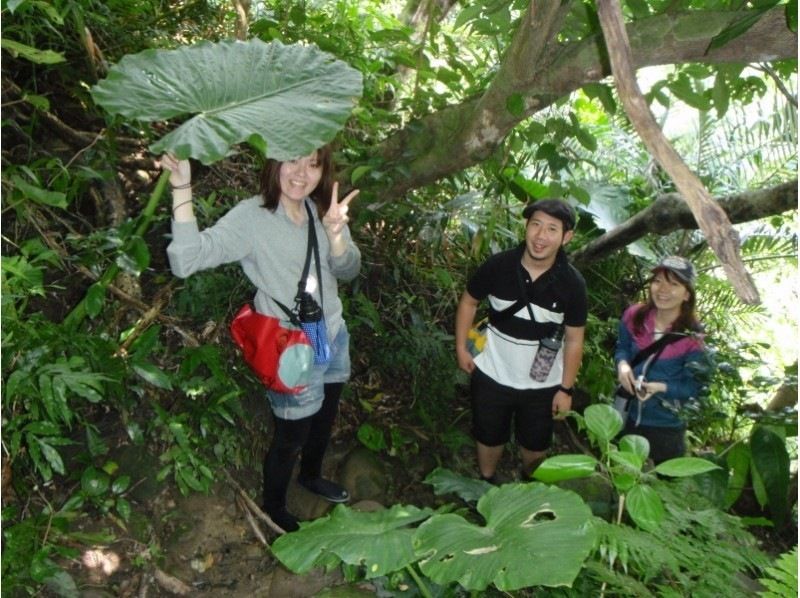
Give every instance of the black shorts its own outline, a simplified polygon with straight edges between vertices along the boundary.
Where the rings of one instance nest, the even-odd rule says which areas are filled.
[[[472,434],[476,441],[486,446],[494,447],[507,443],[511,437],[511,425],[513,419],[515,438],[518,444],[529,451],[543,451],[551,447],[553,431],[552,402],[557,390],[558,386],[536,389],[516,389],[497,383],[478,368],[474,369],[471,379]]]

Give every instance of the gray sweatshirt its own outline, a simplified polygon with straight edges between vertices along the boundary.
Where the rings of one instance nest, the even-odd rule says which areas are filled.
[[[257,288],[254,303],[257,312],[287,320],[286,315],[272,298],[292,308],[305,261],[308,239],[308,222],[297,225],[288,217],[280,204],[274,213],[262,207],[262,196],[255,196],[240,202],[209,228],[200,232],[196,221],[184,222],[172,222],[172,240],[167,249],[171,270],[178,277],[185,278],[197,271],[236,261],[240,263],[246,275]],[[341,256],[331,257],[329,242],[312,200],[306,199],[313,211],[320,256],[322,283],[324,298],[323,307],[329,339],[333,340],[343,324],[341,300],[338,295],[337,280],[351,280],[357,276],[361,265],[361,253],[351,239],[349,228],[344,228],[348,246]],[[320,303],[315,263],[312,256],[307,288]]]

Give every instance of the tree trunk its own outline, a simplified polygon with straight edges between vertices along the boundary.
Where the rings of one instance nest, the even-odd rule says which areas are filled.
[[[235,9],[236,15],[235,34],[237,39],[241,41],[247,40],[249,32],[249,13],[251,0],[233,0],[233,4]]]
[[[739,237],[721,207],[713,201],[709,193],[700,180],[685,163],[660,129],[636,81],[630,47],[623,19],[621,7],[618,0],[597,0],[598,15],[604,34],[617,89],[628,116],[648,150],[670,177],[688,205],[712,249],[721,263],[740,300],[748,304],[758,304],[760,300],[756,287],[745,267],[739,252]]]

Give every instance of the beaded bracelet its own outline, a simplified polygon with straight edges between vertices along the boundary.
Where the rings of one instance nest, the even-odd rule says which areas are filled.
[[[188,183],[183,184],[175,186],[176,185],[172,185],[172,189],[174,190],[178,190],[189,189],[192,187],[192,183],[188,181]]]

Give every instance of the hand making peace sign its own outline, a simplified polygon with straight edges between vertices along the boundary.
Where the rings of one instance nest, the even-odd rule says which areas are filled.
[[[343,229],[349,220],[348,213],[350,201],[358,195],[359,191],[357,189],[350,192],[345,198],[340,201],[338,199],[338,182],[334,182],[332,191],[331,202],[328,210],[321,221],[329,235],[338,235]]]

